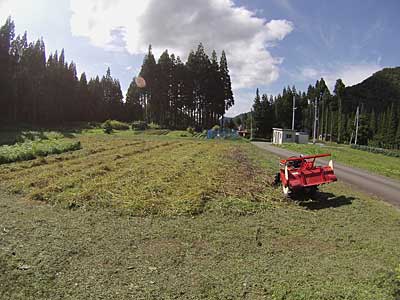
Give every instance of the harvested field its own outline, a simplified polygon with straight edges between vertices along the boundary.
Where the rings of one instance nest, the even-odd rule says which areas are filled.
[[[245,153],[250,146],[245,143],[211,142],[198,140],[160,139],[149,139],[114,136],[107,139],[97,135],[80,136],[83,149],[78,151],[18,164],[11,164],[0,167],[0,174],[3,186],[11,192],[24,195],[27,199],[43,201],[72,208],[81,207],[112,207],[136,215],[159,214],[197,214],[203,211],[206,204],[210,199],[217,199],[221,196],[238,197],[260,195],[271,188],[272,177],[260,168],[256,169]]]
[[[0,299],[230,299],[313,299],[398,300],[400,295],[400,212],[380,200],[363,194],[340,182],[323,187],[315,200],[288,201],[281,196],[281,189],[270,185],[279,164],[276,157],[245,142],[208,141],[191,138],[174,138],[152,131],[150,136],[126,131],[108,135],[95,132],[76,135],[82,146],[81,150],[29,161],[0,165]]]

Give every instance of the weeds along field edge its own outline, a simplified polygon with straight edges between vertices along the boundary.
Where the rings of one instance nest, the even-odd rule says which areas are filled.
[[[31,160],[40,157],[44,157],[53,154],[59,154],[67,152],[81,149],[81,145],[79,141],[75,141],[70,139],[53,139],[55,140],[50,140],[28,141],[8,146],[9,145],[0,146],[0,165],[14,162]]]

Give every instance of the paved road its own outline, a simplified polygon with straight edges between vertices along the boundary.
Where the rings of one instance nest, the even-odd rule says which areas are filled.
[[[336,162],[334,162],[334,170],[339,180],[355,186],[362,191],[375,195],[390,203],[395,206],[400,208],[400,182],[383,176],[375,175],[359,169],[347,167]],[[272,146],[270,143],[260,142],[252,142],[256,146],[284,158],[291,156],[298,155],[300,154],[288,150]],[[317,160],[326,164],[329,162],[322,160]]]

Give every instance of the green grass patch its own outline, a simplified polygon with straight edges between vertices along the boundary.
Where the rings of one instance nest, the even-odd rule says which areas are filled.
[[[400,158],[396,157],[391,157],[381,154],[368,152],[351,148],[347,145],[327,144],[319,144],[315,145],[309,144],[305,145],[301,144],[283,144],[281,147],[304,154],[314,154],[331,153],[333,159],[345,165],[362,169],[378,174],[396,179],[400,179]]]
[[[180,131],[176,130],[174,131],[170,131],[167,135],[171,137],[193,137],[194,135],[195,134],[188,131]]]
[[[52,139],[54,140],[49,140],[29,141],[9,146],[0,146],[0,164],[5,164],[20,161],[32,160],[38,157],[43,157],[52,154],[59,154],[70,151],[74,151],[80,149],[81,145],[79,141],[75,141],[67,139]]]

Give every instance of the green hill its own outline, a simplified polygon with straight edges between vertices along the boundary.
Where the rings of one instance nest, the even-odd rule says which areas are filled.
[[[358,104],[362,104],[367,111],[371,111],[374,110],[377,114],[384,111],[393,104],[397,105],[400,104],[400,67],[394,68],[386,68],[373,74],[373,75],[362,82],[356,85],[346,88],[344,98],[345,111],[353,111]]]

